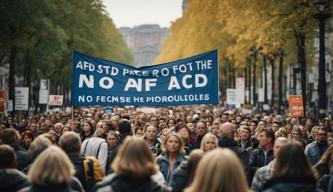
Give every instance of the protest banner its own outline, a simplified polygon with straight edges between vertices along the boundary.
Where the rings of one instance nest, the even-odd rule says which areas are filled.
[[[302,95],[291,95],[289,96],[289,100],[290,116],[293,117],[302,117],[304,116],[303,103]]]
[[[49,103],[48,101],[49,106],[62,106],[63,104],[63,95],[49,95]]]
[[[148,66],[137,68],[130,66],[99,58],[93,57],[76,52],[73,55],[73,72],[72,95],[72,102],[73,106],[89,106],[93,105],[112,106],[116,105],[123,106],[169,106],[180,105],[203,104],[218,104],[218,66],[217,51],[215,50],[192,57],[154,66]]]

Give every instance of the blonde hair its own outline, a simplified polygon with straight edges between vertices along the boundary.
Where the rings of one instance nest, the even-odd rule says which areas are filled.
[[[206,153],[202,158],[199,163],[194,179],[190,187],[186,188],[184,192],[208,192],[206,191],[215,192],[242,192],[249,191],[247,184],[246,178],[243,170],[244,170],[240,161],[236,155],[229,149],[223,149],[218,148]]]
[[[218,146],[218,140],[217,136],[211,133],[207,133],[207,135],[206,133],[202,139],[201,143],[200,148],[202,151],[206,152],[205,149],[205,144],[206,140],[210,139],[214,139],[213,140],[215,143],[217,148]]]
[[[184,153],[185,153],[184,148],[184,144],[183,140],[179,134],[174,132],[170,132],[166,137],[162,144],[162,150],[164,153],[168,153],[167,147],[167,143],[170,138],[172,137],[176,137],[179,142],[179,151],[178,149],[177,154]]]
[[[134,136],[127,136],[112,164],[112,168],[116,174],[120,174],[131,175],[135,177],[149,176],[153,175],[157,173],[158,167],[154,159],[153,155],[149,149],[148,145],[146,143],[142,138]]]
[[[67,155],[60,148],[56,146],[51,146],[46,149],[36,158],[29,171],[28,176],[29,180],[34,184],[44,185],[51,184],[61,184],[70,183],[74,175],[75,171],[74,167]]]

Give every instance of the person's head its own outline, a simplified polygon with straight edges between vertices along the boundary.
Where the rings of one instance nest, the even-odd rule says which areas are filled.
[[[191,134],[191,130],[189,129],[185,123],[177,123],[175,127],[175,131],[181,136],[186,145],[189,143]]]
[[[260,147],[264,149],[268,149],[268,148],[272,147],[275,139],[275,135],[272,129],[266,128],[265,129],[261,129],[259,133],[259,139],[258,137]]]
[[[36,137],[31,144],[29,148],[29,151],[31,155],[32,160],[36,159],[38,155],[44,151],[44,150],[53,145],[53,143],[47,138],[46,138],[43,134]]]
[[[107,129],[108,131],[108,126],[106,121],[99,121],[96,126],[95,134],[97,130],[98,129],[103,130],[103,134],[106,133]]]
[[[275,140],[273,149],[274,157],[276,157],[279,152],[281,147],[286,144],[288,143],[288,139],[285,137],[280,137]]]
[[[22,134],[22,138],[24,142],[24,143],[26,146],[30,146],[30,145],[34,138],[34,135],[32,131],[28,130],[24,131]]]
[[[190,154],[188,158],[187,171],[188,169],[188,180],[186,186],[189,186],[192,182],[194,178],[195,174],[195,172],[200,161],[204,154],[204,152],[202,150],[198,149],[194,149]]]
[[[156,139],[157,133],[157,129],[156,127],[152,125],[148,125],[145,129],[145,138],[148,140],[152,141]]]
[[[134,135],[140,137],[144,136],[143,135],[143,128],[140,126],[136,126],[134,130]]]
[[[120,134],[129,135],[131,134],[131,126],[130,122],[126,119],[121,119],[123,120],[120,120],[118,125],[119,129],[119,132]]]
[[[220,126],[221,132],[222,137],[234,138],[234,134],[236,130],[236,129],[235,125],[229,122],[225,122],[227,123],[224,123]]]
[[[281,147],[279,153],[277,154],[276,161],[273,168],[273,177],[299,178],[301,178],[309,176],[315,178],[316,174],[315,170],[313,168],[307,158],[304,152],[300,146],[293,143],[288,143],[290,144],[286,144]]]
[[[167,137],[168,135],[171,131],[170,129],[163,129],[160,133],[160,137],[161,143],[163,143]]]
[[[311,131],[311,137],[314,139],[318,138],[317,137],[319,126],[314,126]]]
[[[16,156],[15,152],[13,148],[6,144],[2,144],[1,146],[0,144],[0,170],[3,169],[11,168],[15,169],[16,167]]]
[[[59,147],[60,147],[66,152],[64,153],[71,154],[80,154],[81,142],[80,136],[77,133],[73,132],[67,132],[60,137],[59,142]]]
[[[333,164],[333,146],[331,145],[324,153],[321,157],[316,166],[320,165],[321,164],[325,164],[329,166],[327,167],[331,167]]]
[[[171,132],[166,137],[163,143],[162,144],[162,148],[164,153],[176,153],[174,154],[184,153],[184,145],[181,137],[177,133]]]
[[[118,133],[116,131],[112,131],[112,130],[108,132],[107,136],[107,140],[109,147],[114,147],[118,145],[119,141],[120,138]]]
[[[329,145],[332,145],[333,143],[333,134],[330,132],[328,132],[327,141]]]
[[[81,126],[83,132],[86,133],[93,133],[93,124],[92,126],[91,122],[87,121],[85,121],[81,124],[82,128]]]
[[[216,148],[217,146],[218,148],[218,140],[217,136],[211,133],[206,133],[201,142],[201,144],[200,149],[205,152],[211,151],[212,150]]]
[[[20,136],[18,132],[18,131],[13,128],[7,128],[9,129],[4,129],[1,134],[0,137],[1,135],[1,140],[3,144],[11,145],[15,145],[19,143]]]
[[[301,129],[298,127],[294,127],[291,132],[291,137],[293,138],[297,137],[301,137],[302,135]]]
[[[129,136],[124,140],[123,144],[120,148],[117,155],[114,160],[112,164],[112,169],[116,174],[121,175],[128,175],[136,177],[141,177],[154,175],[158,171],[158,167],[153,156],[153,155],[149,149],[148,145],[146,144],[142,138]]]
[[[61,122],[59,122],[54,125],[54,129],[57,133],[57,135],[60,135],[62,130],[64,126]]]
[[[197,122],[196,127],[195,129],[198,136],[202,136],[206,134],[207,130],[206,124],[205,122],[200,120],[200,121]]]
[[[250,139],[251,135],[251,130],[248,126],[244,125],[243,124],[240,128],[240,139],[246,141]]]
[[[156,127],[158,127],[158,120],[157,116],[151,116],[149,119],[149,123],[155,126]]]
[[[327,142],[327,130],[325,128],[321,127],[318,129],[317,140],[318,143],[323,143]]]
[[[220,191],[233,192],[248,191],[247,181],[244,173],[242,165],[238,157],[229,149],[223,149],[217,148],[205,154],[200,161],[197,168],[194,179],[192,183],[189,187],[185,189],[185,192],[195,192]]]
[[[45,150],[37,157],[32,165],[30,170],[28,174],[28,178],[32,184],[39,185],[69,184],[71,182],[74,175],[75,171],[74,167],[67,155],[60,148],[56,146],[50,146]]]

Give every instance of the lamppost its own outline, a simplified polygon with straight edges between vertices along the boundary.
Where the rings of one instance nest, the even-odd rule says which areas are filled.
[[[328,0],[315,0],[315,4],[318,8],[319,12],[313,15],[313,17],[319,21],[319,61],[318,74],[319,78],[318,83],[318,92],[319,100],[318,104],[319,112],[320,114],[324,114],[326,113],[327,103],[326,82],[325,57],[325,20],[332,16],[330,12],[329,14],[326,10],[328,4]]]
[[[248,55],[249,55],[251,59],[250,61],[250,65],[252,65],[253,73],[252,79],[253,87],[252,92],[253,106],[256,106],[257,105],[256,94],[256,61],[257,63],[256,51],[257,51],[255,46],[251,47],[248,53]]]

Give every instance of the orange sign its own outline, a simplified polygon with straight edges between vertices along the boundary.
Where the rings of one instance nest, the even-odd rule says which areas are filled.
[[[289,100],[290,116],[293,117],[303,117],[304,115],[303,102],[302,95],[291,95],[289,96]]]
[[[5,111],[5,91],[4,90],[0,90],[0,113],[4,113]]]

